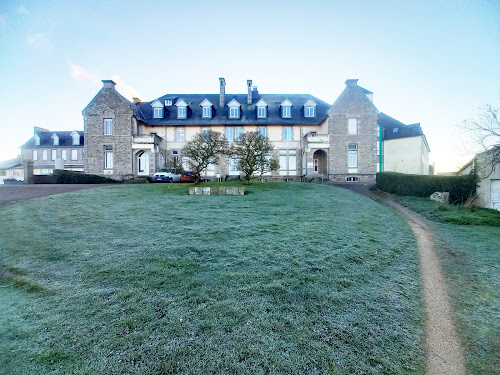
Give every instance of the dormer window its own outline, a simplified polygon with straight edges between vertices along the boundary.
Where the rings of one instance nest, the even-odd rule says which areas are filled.
[[[205,98],[200,104],[200,105],[202,108],[202,118],[212,118],[212,111],[213,105],[209,100]]]
[[[165,99],[165,106],[172,106],[172,99]]]
[[[56,133],[54,133],[51,138],[53,139],[53,145],[59,145],[59,138]]]
[[[317,105],[315,101],[311,99],[308,99],[304,105],[304,117],[308,118],[315,117],[315,111],[316,105]]]
[[[154,108],[154,118],[163,118],[163,108]]]
[[[151,105],[153,108],[153,112],[154,118],[163,118],[164,116],[164,107],[161,101],[157,99]]]
[[[227,105],[229,108],[229,118],[232,119],[239,119],[240,117],[240,109],[241,105],[240,104],[237,100],[233,99]]]
[[[281,117],[284,118],[289,118],[293,117],[291,115],[292,106],[293,104],[287,99],[285,99],[281,104]]]
[[[39,146],[40,144],[40,137],[36,134],[35,133],[34,139],[35,145]]]
[[[186,119],[187,117],[187,104],[184,100],[180,99],[175,105],[177,108],[177,118],[180,119]]]
[[[72,145],[80,145],[80,136],[79,134],[76,130],[71,133],[72,141]]]
[[[267,118],[267,103],[262,99],[261,99],[256,103],[257,113],[257,118]]]

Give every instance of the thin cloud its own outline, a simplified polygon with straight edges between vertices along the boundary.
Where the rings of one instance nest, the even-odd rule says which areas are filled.
[[[130,85],[127,84],[121,79],[119,75],[112,75],[112,80],[117,84],[117,88],[127,99],[132,100],[133,97],[140,97],[138,93],[135,88]]]
[[[22,15],[26,16],[30,15],[30,13],[28,9],[21,5],[22,6],[18,7],[17,12]]]
[[[52,44],[50,40],[42,33],[37,33],[35,34],[29,34],[26,39],[28,44],[36,48],[51,48]]]
[[[6,20],[4,16],[2,15],[0,15],[0,27],[2,27],[6,26]]]
[[[100,80],[98,76],[90,72],[81,66],[76,64],[71,64],[70,67],[70,73],[73,78],[78,81],[86,81],[99,84]]]

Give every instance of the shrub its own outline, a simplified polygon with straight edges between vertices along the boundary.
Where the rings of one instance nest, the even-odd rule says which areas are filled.
[[[90,184],[113,183],[118,182],[112,179],[92,174],[86,174],[79,172],[70,171],[64,170],[54,170],[51,179],[52,183],[61,184]]]
[[[433,193],[437,191],[450,193],[450,202],[454,204],[461,204],[467,201],[470,197],[475,195],[478,178],[476,174],[472,174],[464,176],[438,176],[416,175],[411,175],[392,172],[378,172],[376,178],[376,183],[377,189],[387,192],[403,196],[429,197]]]

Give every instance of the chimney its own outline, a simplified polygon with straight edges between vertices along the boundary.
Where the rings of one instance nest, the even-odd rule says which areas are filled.
[[[141,101],[140,99],[136,97],[132,97],[133,103],[134,104],[140,103]]]
[[[254,94],[256,98],[258,94],[258,88],[257,86],[253,86],[252,93],[253,91],[253,96]]]
[[[37,134],[39,132],[49,132],[49,130],[41,127],[35,126],[34,127],[34,134]]]
[[[247,104],[252,104],[252,80],[247,80],[248,95],[247,98]]]
[[[116,83],[114,81],[110,80],[102,80],[103,84],[103,88],[105,89],[109,88],[114,90],[115,88]]]
[[[345,81],[346,86],[348,87],[352,87],[357,86],[358,79],[349,79]]]
[[[220,86],[220,108],[223,108],[225,105],[225,84],[226,86],[225,79],[223,78],[219,78]]]

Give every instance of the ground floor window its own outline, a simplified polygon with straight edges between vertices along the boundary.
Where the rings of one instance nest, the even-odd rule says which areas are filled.
[[[229,175],[240,175],[239,164],[239,160],[237,156],[233,155],[229,158]]]
[[[296,174],[297,164],[297,156],[296,158],[297,150],[295,149],[280,149],[279,152],[280,174],[292,174],[292,175]]]
[[[112,169],[113,167],[113,146],[109,145],[105,146],[104,147],[105,150],[104,155],[104,168],[107,169]]]
[[[357,168],[358,166],[358,153],[357,144],[349,144],[348,147],[348,167],[351,168]]]

